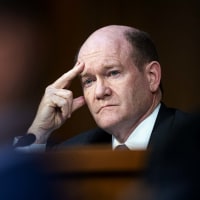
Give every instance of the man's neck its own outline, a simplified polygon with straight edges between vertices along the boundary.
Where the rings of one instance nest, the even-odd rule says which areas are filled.
[[[112,134],[119,142],[124,143],[130,135],[142,121],[144,121],[155,109],[159,104],[160,103],[160,99],[154,98],[151,105],[146,111],[144,114],[134,121],[128,121],[128,123],[119,124],[114,127],[113,130],[105,130],[108,132]]]

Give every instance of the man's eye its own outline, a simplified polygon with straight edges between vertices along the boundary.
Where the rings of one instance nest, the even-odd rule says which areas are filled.
[[[112,71],[110,71],[108,75],[111,76],[115,76],[119,75],[120,72],[116,70]]]
[[[82,85],[85,87],[88,87],[92,84],[93,80],[89,78],[87,79],[86,79],[82,81]]]

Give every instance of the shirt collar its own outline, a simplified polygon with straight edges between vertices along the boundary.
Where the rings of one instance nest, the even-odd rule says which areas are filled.
[[[130,149],[132,150],[137,149],[141,149],[143,150],[147,148],[150,137],[159,111],[161,104],[158,104],[158,105],[150,115],[140,123],[130,135],[124,144]],[[113,136],[112,137],[112,147],[113,149],[117,146],[122,144]]]

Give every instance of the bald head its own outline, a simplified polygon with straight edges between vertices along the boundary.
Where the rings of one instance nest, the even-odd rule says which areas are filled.
[[[119,25],[110,25],[101,28],[92,33],[84,43],[80,49],[78,56],[78,57],[81,61],[83,57],[88,56],[96,52],[104,46],[104,48],[108,48],[110,52],[111,51],[118,51],[119,47],[123,49],[125,55],[130,56],[131,56],[134,63],[139,69],[142,69],[143,65],[151,61],[158,61],[158,55],[155,46],[152,41],[150,37],[147,33],[135,28],[127,26]]]
[[[97,30],[88,37],[88,38],[83,44],[79,52],[79,57],[81,58],[84,56],[89,55],[96,52],[97,51],[102,48],[110,48],[110,52],[111,50],[115,51],[116,48],[116,51],[119,47],[120,46],[125,46],[123,45],[129,46],[131,46],[130,45],[125,38],[125,31],[127,31],[131,29],[130,27],[124,26],[111,25],[99,29]],[[112,47],[115,46],[114,48]]]
[[[108,25],[110,26],[103,27],[99,29],[92,33],[84,43],[82,47],[83,47],[89,43],[93,40],[97,39],[101,40],[107,38],[108,40],[108,38],[112,40],[121,40],[125,39],[125,32],[130,31],[135,32],[139,31],[136,29],[131,27],[118,25]]]

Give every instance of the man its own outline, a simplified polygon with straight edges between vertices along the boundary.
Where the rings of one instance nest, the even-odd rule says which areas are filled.
[[[28,134],[33,133],[36,137],[35,144],[46,144],[51,133],[58,128],[72,115],[74,111],[86,104],[90,111],[99,128],[81,134],[63,143],[62,146],[104,143],[112,143],[112,149],[116,148],[116,146],[125,144],[129,149],[145,149],[152,145],[155,139],[161,138],[172,130],[174,126],[184,118],[185,114],[176,110],[166,108],[161,102],[162,93],[160,85],[161,79],[161,70],[156,49],[148,34],[132,27],[115,25],[111,25],[99,29],[89,36],[80,49],[77,57],[77,61],[76,65],[47,88],[39,107],[36,117],[28,131]],[[72,91],[68,90],[70,83],[76,76],[80,76],[83,92],[83,96],[74,99]]]

